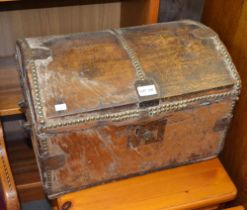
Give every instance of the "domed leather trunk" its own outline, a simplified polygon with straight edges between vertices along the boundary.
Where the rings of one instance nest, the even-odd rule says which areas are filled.
[[[228,53],[215,32],[203,25],[192,21],[187,20],[175,22],[89,33],[82,33],[63,36],[56,36],[20,39],[17,44],[17,53],[20,65],[20,73],[26,104],[26,115],[31,127],[33,144],[44,188],[49,198],[54,198],[62,194],[114,180],[120,179],[153,171],[191,163],[212,158],[218,155],[222,147],[227,128],[232,117],[232,111],[240,90],[240,82],[239,77]]]

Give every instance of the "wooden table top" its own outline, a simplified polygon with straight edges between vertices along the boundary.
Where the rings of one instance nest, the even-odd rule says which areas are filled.
[[[246,209],[242,206],[236,206],[238,207],[234,207],[226,209],[224,210],[242,210]]]
[[[62,209],[61,206],[67,202],[71,202],[72,208],[74,210],[80,209],[95,210],[138,210],[189,209],[201,208],[207,206],[216,205],[231,200],[236,196],[237,190],[218,159],[214,159],[203,162],[162,171],[156,172],[142,176],[131,178],[94,187],[65,195],[57,199],[58,209]]]
[[[10,115],[21,114],[20,107],[19,109],[18,102],[21,100],[22,96],[19,82],[19,78],[17,70],[17,65],[15,60],[13,56],[9,57],[1,57],[0,60],[0,116],[5,116]]]

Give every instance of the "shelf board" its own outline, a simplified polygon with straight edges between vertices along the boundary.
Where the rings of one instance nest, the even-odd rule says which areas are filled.
[[[0,57],[0,116],[5,116],[10,115],[21,114],[20,107],[19,109],[18,103],[21,99],[22,97],[21,90],[19,82],[19,78],[17,70],[17,64],[13,56],[9,56],[7,57]]]
[[[57,199],[58,209],[60,209],[66,202],[70,202],[74,210],[79,209],[96,210],[94,209],[103,210],[116,210],[150,210],[165,209],[169,210],[182,209],[195,209],[202,208],[206,206],[214,206],[231,200],[235,198],[237,191],[235,187],[218,159],[213,159],[202,162],[167,170],[152,173],[142,176],[135,177],[90,188],[73,193],[67,194]]]
[[[46,195],[44,195],[36,162],[33,150],[26,142],[23,138],[23,140],[13,141],[6,141],[8,156],[13,175],[18,193],[21,202],[25,202],[44,199]]]
[[[83,5],[96,4],[111,3],[115,2],[119,2],[122,0],[78,0],[74,1],[64,0],[51,0],[43,1],[25,0],[0,0],[0,11],[16,10],[31,9],[43,8],[60,7],[78,5]]]

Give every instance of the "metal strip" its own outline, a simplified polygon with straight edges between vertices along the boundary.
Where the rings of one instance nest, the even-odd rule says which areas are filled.
[[[25,40],[18,40],[18,44],[19,43],[21,48],[24,49],[29,50],[26,54],[29,54],[30,58],[29,60],[25,62],[24,67],[25,69],[27,65],[31,65],[31,74],[32,78],[33,86],[34,93],[32,98],[33,98],[35,110],[36,110],[35,114],[39,117],[39,120],[41,124],[45,124],[45,120],[42,102],[40,94],[40,89],[38,81],[38,75],[34,60],[33,61],[33,57],[32,52],[27,43]],[[28,94],[27,97],[30,101],[29,102],[29,106],[31,103],[31,98],[30,100],[31,94],[30,92],[30,98]],[[16,50],[17,56],[19,52],[18,47]],[[23,68],[21,63],[19,67]],[[26,89],[24,92],[27,91]],[[26,52],[24,50],[22,51]],[[24,78],[23,79],[24,81]],[[27,89],[27,86],[26,87]]]
[[[123,48],[124,48],[128,55],[135,70],[137,79],[139,80],[143,80],[145,79],[145,75],[142,67],[139,60],[136,55],[134,51],[128,44],[126,40],[122,35],[122,34],[121,30],[113,29],[115,30],[107,30],[116,37],[120,42]]]

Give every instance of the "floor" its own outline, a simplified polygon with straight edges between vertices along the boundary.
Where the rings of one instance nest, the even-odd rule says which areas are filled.
[[[36,201],[25,203],[22,204],[22,210],[51,210],[51,207],[47,200],[40,200]]]

